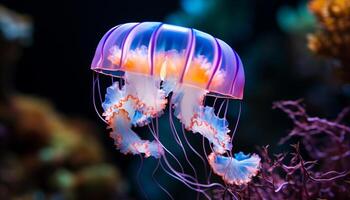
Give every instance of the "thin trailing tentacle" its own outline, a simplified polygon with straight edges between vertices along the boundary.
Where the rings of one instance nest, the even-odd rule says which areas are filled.
[[[184,146],[181,140],[178,135],[175,125],[174,125],[172,120],[170,121],[172,129],[172,130],[174,137],[178,139],[179,145],[185,157],[185,159],[190,167],[191,167],[192,171],[193,171],[196,182],[198,182],[198,177],[197,172],[195,168],[191,162],[188,156]],[[175,137],[176,136],[178,137]]]
[[[181,170],[182,173],[184,173],[184,169],[181,163],[172,152],[165,147],[160,141],[158,137],[157,137],[155,132],[149,127],[150,131],[155,138],[156,141],[159,142],[160,146],[164,149],[164,151],[170,155],[175,161],[179,166]]]
[[[160,163],[161,167],[165,173],[166,173],[170,176],[176,179],[181,182],[185,185],[191,189],[201,193],[208,199],[211,200],[211,199],[205,192],[205,191],[198,189],[197,189],[193,187],[181,178],[181,175],[180,177],[177,175],[175,175],[170,172],[166,169],[162,163]]]
[[[202,137],[202,144],[203,152],[208,162],[209,162],[208,157],[208,155],[205,148],[205,139],[203,135]],[[212,171],[211,167],[209,173],[209,174],[207,178],[207,182],[209,185],[210,182]]]
[[[97,79],[95,79],[95,74],[93,74],[92,89],[92,93],[93,103],[94,109],[96,113],[101,120],[107,124],[108,124],[107,122],[101,115],[97,108],[96,103],[95,90],[96,90],[95,86],[97,81],[99,80]]]
[[[143,158],[141,154],[139,154],[140,156],[140,164],[139,168],[137,172],[137,178],[136,176],[138,186],[141,191],[146,199],[148,199],[148,197],[142,186],[140,182],[140,176],[143,166]]]
[[[183,137],[184,137],[186,142],[189,147],[202,161],[204,168],[204,174],[207,175],[207,168],[206,163],[204,159],[200,154],[200,153],[195,150],[195,149],[190,143],[187,138],[185,131],[184,126],[182,126],[182,131]]]
[[[214,187],[218,186],[223,188],[225,187],[218,183],[206,184],[204,184],[196,183],[196,179],[189,175],[184,173],[182,169],[182,172],[179,172],[172,167],[167,158],[166,154],[165,154],[161,156],[165,162],[167,166],[174,174],[169,173],[171,172],[166,171],[168,174],[184,183],[192,189],[193,189],[196,191],[201,192],[202,190],[194,188],[194,187],[198,187],[196,186],[207,188]],[[181,167],[183,170],[183,168],[180,163],[174,155],[164,146],[162,144],[156,136],[154,132],[151,130],[152,133],[155,138],[167,153],[172,156]],[[192,180],[188,180],[188,178],[190,179]]]
[[[152,178],[155,183],[156,183],[159,188],[161,188],[161,190],[163,190],[171,200],[174,200],[173,196],[171,195],[169,191],[168,191],[157,181],[155,177],[155,173],[156,173],[160,165],[160,159],[158,159],[156,166],[152,173]]]

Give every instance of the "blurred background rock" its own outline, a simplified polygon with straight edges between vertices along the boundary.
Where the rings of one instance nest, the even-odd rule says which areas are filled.
[[[117,167],[113,165],[106,159],[104,151],[97,137],[98,132],[94,124],[83,118],[68,117],[56,111],[51,103],[43,98],[24,94],[14,91],[13,82],[16,64],[21,58],[22,48],[29,45],[32,41],[33,21],[30,16],[19,14],[0,5],[0,29],[1,33],[0,44],[1,92],[0,117],[1,121],[0,128],[1,145],[0,168],[0,199],[112,199],[121,198],[126,199],[126,186]]]
[[[145,197],[137,186],[136,175],[140,161],[138,157],[124,156],[117,151],[103,124],[96,115],[92,105],[91,91],[92,73],[89,68],[97,43],[108,29],[118,24],[135,21],[158,21],[196,28],[222,39],[235,48],[241,57],[245,68],[246,78],[245,95],[240,123],[234,142],[234,149],[253,152],[257,146],[270,144],[270,151],[282,151],[288,147],[276,145],[281,137],[285,136],[292,125],[283,113],[271,110],[272,102],[278,100],[303,98],[309,114],[331,118],[335,118],[342,108],[350,104],[349,45],[349,0],[292,0],[282,1],[276,0],[264,1],[242,0],[160,0],[148,1],[92,0],[32,2],[16,0],[4,0],[0,12],[0,55],[1,85],[0,126],[1,148],[0,197],[36,198],[53,197],[74,199],[87,197],[121,199],[133,198],[140,199]],[[151,200],[166,198],[148,175],[153,171],[154,159],[145,160],[140,182]],[[164,174],[159,174],[158,178],[175,197],[194,198],[193,192]],[[238,109],[237,102],[232,102],[228,118],[232,130]],[[198,138],[190,136],[195,146]],[[162,130],[166,130],[167,124],[161,123]]]

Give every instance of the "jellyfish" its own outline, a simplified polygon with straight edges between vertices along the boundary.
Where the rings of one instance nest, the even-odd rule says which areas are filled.
[[[169,109],[169,124],[171,129],[174,145],[184,146],[178,132],[182,132],[187,143],[193,152],[209,165],[213,173],[221,177],[225,185],[230,184],[242,185],[247,183],[259,172],[260,158],[257,154],[245,154],[241,152],[233,155],[232,151],[233,147],[232,143],[235,130],[231,131],[226,117],[230,100],[242,101],[245,80],[242,62],[237,53],[225,42],[199,30],[155,22],[143,22],[141,23],[128,23],[117,26],[111,29],[103,36],[98,45],[91,66],[94,73],[93,87],[94,95],[94,106],[100,118],[106,123],[117,149],[123,154],[142,155],[146,158],[152,157],[158,160],[162,169],[171,177],[183,183],[190,188],[210,199],[206,192],[211,187],[225,187],[222,183],[208,181],[202,184],[192,175],[185,173],[179,160],[160,139],[163,132],[157,126],[158,120],[166,111],[167,105]],[[207,152],[203,147],[203,155],[196,150],[186,138],[187,134],[196,134],[207,140],[211,152]],[[104,99],[100,93],[99,74],[112,77],[112,85],[108,87]],[[148,127],[152,140],[142,138],[135,130],[136,127]],[[96,85],[102,105],[101,112],[95,102],[95,91]],[[206,100],[209,96],[215,98],[213,105],[206,105]],[[175,119],[181,123],[182,130],[178,131],[174,123]],[[219,107],[214,104],[219,99],[223,100]],[[171,159],[175,160],[181,169],[175,166]],[[186,160],[190,162],[191,158],[186,156]],[[220,117],[220,112],[225,114]]]

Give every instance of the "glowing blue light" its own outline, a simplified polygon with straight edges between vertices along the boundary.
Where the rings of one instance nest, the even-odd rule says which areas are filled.
[[[183,10],[189,14],[198,15],[203,14],[203,12],[206,12],[212,3],[214,1],[210,0],[183,0],[181,1],[181,5],[183,9]]]

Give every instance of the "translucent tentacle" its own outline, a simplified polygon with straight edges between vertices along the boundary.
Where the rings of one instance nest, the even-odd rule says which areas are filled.
[[[100,80],[96,79],[95,80],[95,75],[94,73],[93,78],[92,95],[93,105],[96,113],[101,120],[107,124],[107,121],[103,118],[98,110],[96,105],[96,101],[95,86],[97,82],[98,81]]]
[[[142,140],[135,132],[131,130],[131,122],[128,116],[128,112],[123,109],[119,109],[121,110],[114,112],[112,119],[110,123],[110,128],[112,128],[110,135],[115,141],[116,146],[121,152],[125,154],[129,153],[134,154],[139,154],[144,153],[146,157],[152,156],[159,159],[161,155],[164,154],[163,150],[159,143],[155,141]]]
[[[203,106],[203,101],[204,95],[209,91],[203,90],[198,88],[185,85],[180,85],[182,86],[179,86],[175,89],[173,94],[172,101],[174,105],[175,110],[174,111],[174,115],[184,124],[186,129],[191,130],[192,119],[201,109],[202,104]]]
[[[172,99],[172,103],[174,104],[174,114],[184,125],[187,130],[191,130],[195,133],[199,133],[208,139],[214,146],[214,151],[217,153],[222,154],[228,151],[232,148],[230,136],[228,134],[230,130],[228,128],[228,123],[226,119],[216,116],[212,107],[207,106],[203,108],[203,102],[204,96],[208,91],[201,89],[184,85],[182,85],[177,87],[174,91]]]
[[[164,153],[162,148],[157,141],[153,141],[143,140],[131,129],[132,125],[142,126],[149,123],[151,118],[156,117],[162,113],[167,101],[163,92],[159,89],[160,85],[154,80],[146,77],[135,75],[126,75],[127,81],[125,85],[121,89],[118,82],[113,83],[107,90],[106,96],[102,106],[105,111],[103,115],[112,129],[110,136],[114,139],[118,149],[123,153],[128,154],[126,153],[137,154],[144,153],[146,157],[152,156],[158,158]],[[144,88],[138,86],[141,86],[137,83],[140,82],[144,85]]]
[[[126,90],[129,95],[136,97],[139,101],[140,105],[139,110],[145,115],[149,117],[155,117],[160,116],[163,112],[164,108],[166,107],[167,101],[164,91],[160,89],[160,80],[155,79],[151,77],[141,75],[137,75],[129,73],[126,73],[125,76],[127,82],[126,86]]]
[[[251,155],[246,155],[241,152],[232,157],[227,157],[213,153],[208,156],[209,163],[213,170],[215,174],[221,176],[226,183],[239,185],[247,183],[251,180],[251,178],[257,174],[259,170],[260,164],[260,160],[261,160],[259,156],[255,154]]]
[[[137,172],[137,176],[136,177],[138,186],[140,190],[143,194],[146,199],[148,199],[147,193],[146,193],[141,185],[140,179],[141,181],[140,176],[142,171],[143,165],[143,158],[141,154],[140,155],[140,164],[139,168]]]
[[[171,200],[174,200],[173,196],[171,195],[169,191],[160,184],[155,177],[155,175],[159,167],[160,163],[160,159],[158,159],[157,164],[155,168],[152,173],[152,177],[153,181],[157,184],[157,186],[163,190]]]
[[[207,107],[202,108],[198,114],[193,117],[192,120],[191,128],[193,132],[197,132],[201,134],[205,137],[214,145],[213,148],[215,152],[222,154],[226,152],[226,150],[230,150],[232,148],[230,136],[228,134],[230,130],[228,128],[228,123],[226,119],[217,117],[214,112],[214,109],[211,107],[205,106]]]

